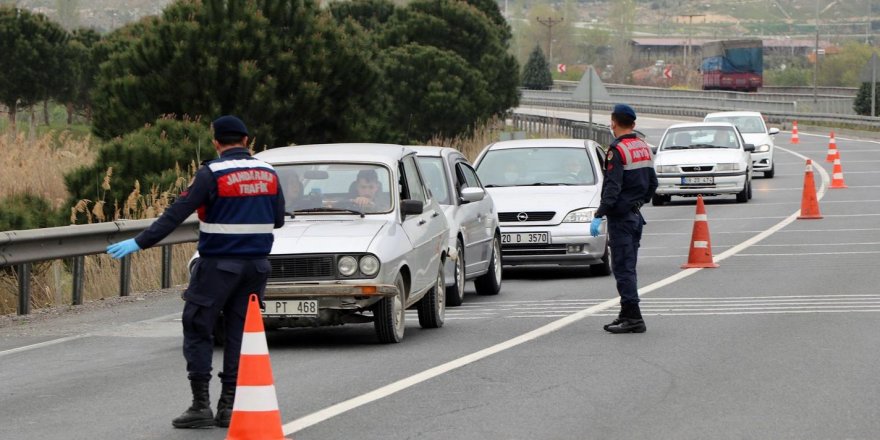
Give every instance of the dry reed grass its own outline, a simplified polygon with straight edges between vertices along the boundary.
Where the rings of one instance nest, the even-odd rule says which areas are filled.
[[[3,194],[30,189],[31,193],[49,198],[59,205],[69,197],[62,176],[69,169],[88,164],[94,157],[91,139],[77,140],[63,133],[57,136],[49,133],[28,150],[21,135],[14,143],[0,144],[0,148],[12,151],[13,169],[0,176]],[[76,212],[85,214],[87,224],[122,219],[142,219],[156,217],[163,212],[195,173],[197,165],[192,163],[184,170],[177,167],[175,183],[164,189],[153,187],[143,193],[138,182],[122,206],[115,206],[113,218],[106,218],[103,208],[105,201],[81,200],[71,208],[71,222],[76,222]],[[35,309],[68,305],[72,303],[72,278],[70,261],[55,260],[33,264],[30,283],[31,295],[31,307]],[[84,257],[84,302],[118,296],[120,291],[120,263],[103,254]],[[131,293],[154,290],[161,287],[161,248],[144,250],[132,256],[131,267]],[[19,282],[15,272],[8,267],[0,273],[0,314],[16,313]],[[187,262],[195,250],[195,242],[173,246],[172,257],[172,284],[186,283],[188,277]],[[112,179],[112,169],[107,169],[102,188],[109,191]],[[14,184],[16,189],[7,187]]]
[[[73,169],[90,164],[95,158],[94,140],[89,135],[79,138],[67,130],[47,133],[31,142],[23,131],[13,138],[8,133],[0,135],[0,149],[5,155],[0,174],[0,198],[14,194],[28,193],[45,197],[57,210],[67,199],[68,195],[64,181],[64,174]]]
[[[443,138],[437,137],[430,139],[426,145],[438,146],[455,148],[463,154],[471,163],[475,160],[484,147],[499,140],[502,132],[511,132],[510,121],[503,119],[497,118],[489,121],[485,124],[473,130],[469,135],[452,138]],[[553,129],[548,129],[539,133],[526,133],[527,138],[556,138],[571,137]]]

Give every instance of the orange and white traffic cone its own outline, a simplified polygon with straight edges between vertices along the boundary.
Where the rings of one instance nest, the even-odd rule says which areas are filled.
[[[833,129],[830,134],[828,152],[826,157],[826,161],[830,163],[834,162],[834,160],[839,158],[839,152],[837,149],[834,132]]]
[[[823,217],[820,213],[816,192],[812,166],[812,161],[807,158],[802,198],[800,214],[797,219],[822,219]]]
[[[798,130],[797,125],[797,121],[793,121],[792,135],[790,144],[797,144],[799,143]]]
[[[231,440],[289,440],[284,437],[281,418],[274,385],[271,366],[260,307],[260,302],[257,294],[250,294],[241,348],[239,371],[231,420],[226,439]]]
[[[831,184],[829,188],[834,189],[848,188],[844,180],[840,158],[838,153],[838,155],[833,161],[832,180]]]
[[[711,249],[711,245],[709,233],[708,220],[702,196],[698,194],[695,219],[692,232],[692,237],[689,254],[688,262],[680,267],[684,269],[689,268],[716,268],[720,266],[714,262]]]

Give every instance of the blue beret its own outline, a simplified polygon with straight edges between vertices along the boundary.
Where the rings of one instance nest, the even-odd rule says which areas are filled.
[[[213,121],[214,137],[216,139],[234,136],[248,136],[248,132],[244,122],[234,116],[226,115],[220,117]]]
[[[613,109],[612,114],[620,114],[630,116],[634,120],[636,120],[636,115],[634,110],[629,106],[625,104],[616,104]]]

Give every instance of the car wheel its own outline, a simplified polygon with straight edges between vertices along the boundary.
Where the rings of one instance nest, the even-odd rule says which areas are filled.
[[[660,195],[654,194],[656,195],[653,195],[651,200],[653,206],[662,206],[667,203],[671,201],[671,196],[665,195]]]
[[[775,165],[772,165],[770,170],[764,172],[764,178],[773,178],[775,174]]]
[[[748,201],[749,197],[748,198],[751,185],[751,181],[747,180],[743,189],[743,190],[736,194],[736,202],[739,203],[744,203]]]
[[[594,264],[589,266],[591,274],[599,276],[607,276],[611,274],[610,252],[610,248],[606,242],[605,252],[602,258],[602,263]]]
[[[465,270],[464,249],[461,240],[459,239],[456,244],[456,253],[457,257],[455,261],[454,277],[454,284],[445,289],[447,305],[453,307],[460,306],[463,302],[465,283]]]
[[[422,328],[439,328],[443,326],[445,318],[446,303],[445,286],[445,280],[443,263],[441,262],[437,277],[433,287],[418,303],[417,307],[419,323]]]
[[[475,279],[474,282],[478,295],[495,295],[499,293],[502,282],[502,268],[501,245],[500,236],[496,236],[493,242],[492,252],[487,273]]]
[[[373,306],[374,322],[374,327],[380,343],[397,343],[401,341],[404,335],[405,325],[405,314],[404,299],[406,294],[405,287],[402,276],[399,273],[394,283],[398,290],[397,295],[384,298],[378,302]]]

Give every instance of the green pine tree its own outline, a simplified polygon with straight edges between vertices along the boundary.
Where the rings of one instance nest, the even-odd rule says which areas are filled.
[[[855,112],[860,115],[867,116],[871,116],[871,91],[872,87],[870,82],[865,82],[861,84],[855,99],[853,107]],[[874,88],[875,90],[875,117],[880,113],[880,83],[877,83]]]
[[[526,64],[524,67],[522,77],[522,84],[524,88],[538,90],[547,90],[551,88],[553,84],[552,75],[547,61],[540,46],[536,45],[534,50],[532,51]]]

